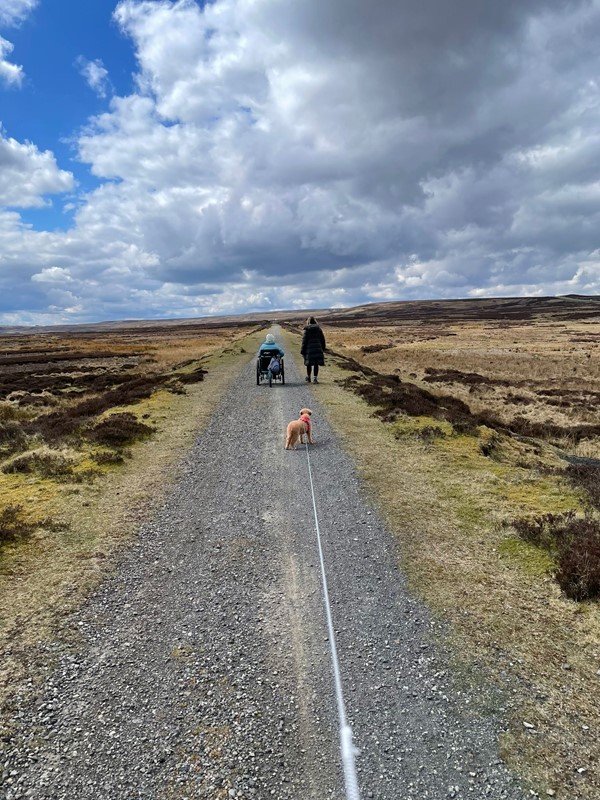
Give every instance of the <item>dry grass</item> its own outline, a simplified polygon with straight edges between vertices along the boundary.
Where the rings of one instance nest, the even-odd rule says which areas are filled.
[[[370,378],[342,368],[344,360],[329,356],[319,391],[334,427],[338,431],[401,545],[403,565],[412,589],[450,624],[458,669],[501,687],[510,728],[500,746],[511,766],[542,793],[551,790],[564,800],[595,800],[600,794],[597,734],[600,712],[596,699],[600,665],[600,614],[597,602],[577,603],[564,597],[552,576],[557,564],[549,553],[521,540],[510,526],[511,519],[573,510],[582,515],[585,496],[556,471],[563,464],[560,451],[548,442],[513,438],[479,425],[475,435],[460,435],[447,420],[399,414],[386,425],[346,382],[349,374],[366,383]],[[434,338],[436,327],[429,322],[426,336],[416,337],[416,325],[371,327],[366,319],[359,329],[324,326],[329,346],[374,369],[411,379],[417,386],[463,399],[476,411],[486,406],[509,421],[512,411],[503,400],[503,392],[531,392],[542,387],[572,390],[583,385],[593,391],[600,389],[597,366],[584,376],[574,377],[569,347],[562,353],[560,326],[540,327],[534,336],[526,326],[502,327],[489,322],[449,325]],[[509,386],[479,384],[472,393],[462,383],[437,385],[424,381],[427,367],[475,372],[491,380],[505,380]],[[539,420],[552,412],[541,400],[534,410]],[[392,340],[394,347],[369,352],[366,348]],[[579,370],[590,359],[579,353],[574,366]],[[297,351],[297,341],[287,334],[289,352]],[[583,422],[584,417],[572,413],[568,424]],[[535,359],[522,352],[527,345],[535,354]],[[585,445],[596,454],[596,443]],[[535,370],[524,367],[535,362]]]
[[[435,392],[448,393],[468,403],[474,413],[489,411],[507,422],[518,415],[533,423],[552,423],[567,427],[583,424],[597,424],[600,395],[600,321],[583,319],[570,322],[542,320],[502,323],[495,320],[417,324],[413,321],[401,322],[394,325],[350,327],[339,325],[327,330],[328,342],[332,349],[384,373],[392,373]],[[592,442],[584,441],[577,445],[575,452],[600,458],[600,440]],[[368,352],[373,345],[386,345],[385,349]]]

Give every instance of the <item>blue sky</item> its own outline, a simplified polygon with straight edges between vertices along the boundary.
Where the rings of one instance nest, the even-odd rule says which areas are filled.
[[[26,74],[20,88],[2,92],[0,99],[0,117],[6,134],[21,141],[33,141],[41,150],[52,150],[62,168],[73,172],[79,191],[86,191],[98,185],[98,180],[92,176],[88,166],[79,161],[74,145],[77,132],[91,116],[102,112],[107,106],[106,97],[98,96],[81,73],[80,58],[92,62],[99,58],[110,75],[111,91],[125,95],[132,91],[135,71],[135,59],[131,44],[113,21],[114,0],[93,0],[89,3],[78,0],[53,0],[39,3],[31,14],[9,34],[14,48],[12,54],[15,61],[26,66]],[[67,198],[56,197],[48,208],[30,209],[22,212],[23,219],[38,229],[68,228],[73,224],[72,215],[62,211]]]
[[[193,0],[5,0],[0,5],[0,324],[81,322],[104,319],[181,317],[284,308],[344,306],[379,300],[581,293],[600,294],[600,54],[600,0],[454,0],[375,0],[367,6],[357,0],[216,0],[206,6]]]

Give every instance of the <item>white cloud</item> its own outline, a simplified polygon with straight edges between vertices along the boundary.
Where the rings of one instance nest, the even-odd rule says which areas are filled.
[[[218,0],[201,6],[193,0],[121,0],[113,17],[135,50],[138,66],[134,93],[111,98],[106,112],[87,122],[77,139],[79,155],[103,185],[77,200],[74,228],[66,233],[41,234],[19,225],[13,216],[0,215],[0,272],[10,256],[23,273],[23,300],[74,318],[212,314],[243,309],[346,305],[377,299],[571,291],[600,292],[597,232],[600,228],[600,103],[598,99],[600,0],[537,0],[482,4],[480,0],[371,2],[368,13],[358,0],[283,2],[279,0]],[[73,176],[59,169],[52,154],[0,137],[0,205],[15,207],[42,205],[47,194],[72,190]],[[109,93],[108,75],[102,60],[80,61],[80,68],[94,91]]]
[[[0,36],[0,81],[8,86],[21,86],[23,79],[23,71],[22,67],[9,62],[5,57],[13,51],[13,44]]]
[[[34,274],[31,278],[31,281],[43,283],[57,283],[68,282],[72,280],[69,269],[53,266],[45,268],[39,273]]]
[[[83,76],[92,90],[101,98],[105,98],[111,89],[111,85],[108,72],[104,66],[101,59],[96,59],[91,61],[80,55],[75,62],[82,76]]]
[[[13,27],[20,24],[32,11],[36,6],[39,0],[0,0],[0,27]],[[6,57],[13,51],[14,45],[0,35],[0,84],[10,87],[20,87],[23,82],[24,74],[22,66],[11,63]]]
[[[59,169],[53,155],[48,151],[40,151],[31,143],[22,144],[12,138],[5,138],[0,127],[0,206],[23,208],[44,206],[44,195],[69,191],[74,183],[72,174]]]
[[[29,15],[38,4],[38,0],[2,0],[0,7],[0,26],[13,26],[19,23]]]

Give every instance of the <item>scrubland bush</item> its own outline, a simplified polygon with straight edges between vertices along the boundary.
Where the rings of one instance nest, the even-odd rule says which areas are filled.
[[[177,380],[176,381],[172,381],[167,384],[166,388],[170,393],[178,395],[186,395],[186,390],[181,381]]]
[[[120,447],[130,444],[155,432],[154,428],[138,421],[134,414],[126,412],[111,415],[97,424],[86,433],[87,437],[100,444],[113,447]]]
[[[15,420],[19,420],[24,418],[25,412],[12,402],[6,401],[0,401],[0,421]]]
[[[573,511],[562,514],[548,514],[536,518],[515,520],[511,525],[522,539],[548,551],[556,558],[557,564],[556,580],[567,597],[577,601],[592,599],[600,595],[600,523],[592,518],[577,518]]]
[[[89,398],[60,410],[47,414],[43,414],[26,424],[27,432],[40,435],[47,441],[51,443],[67,439],[77,439],[81,436],[82,430],[90,421],[92,417],[99,415],[116,406],[129,405],[151,396],[155,389],[166,382],[166,376],[152,375],[148,376],[136,377],[127,383],[96,397]]]
[[[99,465],[119,465],[124,463],[125,459],[125,455],[122,451],[118,452],[114,450],[96,452],[91,455],[92,460]]]
[[[568,546],[562,548],[559,557],[559,568],[555,578],[567,596],[575,600],[580,601],[594,598],[600,595],[600,527],[595,520],[587,519],[580,519],[575,521],[570,525]]]
[[[48,478],[58,480],[65,480],[73,477],[73,461],[59,454],[34,452],[21,455],[3,466],[2,471],[8,474],[36,474],[43,478]]]
[[[418,431],[418,436],[424,441],[430,442],[436,439],[444,438],[446,434],[442,429],[436,426],[425,426]]]
[[[191,372],[185,373],[177,374],[177,379],[183,384],[189,384],[202,381],[207,371],[201,368],[197,368]]]
[[[588,501],[593,508],[600,509],[600,465],[591,464],[570,464],[565,472],[566,476],[571,483],[577,487],[582,489],[586,492]]]
[[[18,505],[10,505],[0,511],[0,546],[4,544],[11,543],[28,537],[35,531],[36,526],[24,520],[22,513],[22,506]]]
[[[0,421],[0,453],[7,455],[25,448],[27,441],[26,435],[20,423],[15,420],[7,420],[5,421]]]

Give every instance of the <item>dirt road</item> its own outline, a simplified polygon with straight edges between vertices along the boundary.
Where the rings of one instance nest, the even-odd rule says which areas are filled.
[[[116,572],[71,623],[79,635],[71,645],[60,644],[60,668],[49,674],[39,695],[17,706],[13,737],[3,753],[3,797],[38,799],[221,798],[319,800],[344,797],[335,702],[305,450],[284,451],[285,426],[304,404],[313,409],[315,442],[310,454],[348,716],[359,751],[357,766],[362,798],[393,800],[400,798],[527,798],[497,757],[498,720],[488,707],[495,702],[487,691],[455,683],[439,642],[440,626],[405,590],[394,541],[362,493],[353,467],[325,422],[318,402],[319,386],[307,386],[290,357],[286,361],[286,386],[255,386],[254,359],[248,363],[186,459],[185,473],[157,518],[143,529]]]

